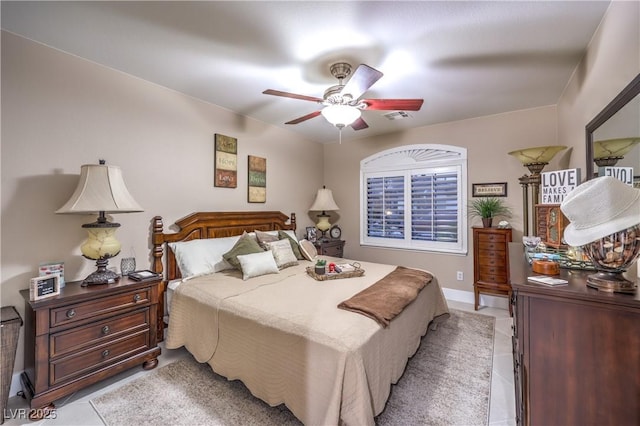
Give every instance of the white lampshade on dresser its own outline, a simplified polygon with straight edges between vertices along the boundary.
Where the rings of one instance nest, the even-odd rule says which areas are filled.
[[[81,165],[81,172],[79,182],[72,196],[56,213],[61,214],[99,214],[95,222],[82,225],[88,232],[88,239],[81,247],[81,251],[84,257],[96,261],[97,270],[84,279],[82,286],[116,283],[119,277],[116,273],[107,269],[108,259],[117,256],[120,251],[121,246],[115,235],[116,231],[120,224],[107,221],[106,213],[120,213],[143,212],[142,208],[133,198],[126,187],[119,167],[105,164],[104,160],[100,160],[100,164]]]
[[[322,239],[325,239],[325,233],[331,228],[331,224],[329,221],[330,216],[325,212],[330,211],[337,211],[339,208],[333,198],[332,191],[324,186],[320,190],[319,188],[314,202],[308,211],[322,211],[318,216],[318,221],[316,224],[316,228],[322,232]]]

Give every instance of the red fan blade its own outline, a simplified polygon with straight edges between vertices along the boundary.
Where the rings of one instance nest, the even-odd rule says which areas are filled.
[[[316,111],[285,123],[286,124],[297,124],[320,115],[321,113],[320,111]]]
[[[361,117],[359,118],[351,124],[351,126],[353,129],[354,130],[360,130],[365,129],[369,127],[367,123]]]
[[[269,89],[262,92],[264,94],[278,96],[291,98],[296,99],[317,102],[321,103],[325,100],[315,97],[297,94],[286,92]]]
[[[353,99],[357,99],[373,85],[377,81],[383,76],[383,73],[365,64],[360,64],[356,70],[341,91],[341,95],[343,96],[347,94],[351,95]]]
[[[423,103],[423,99],[364,99],[363,102],[367,104],[367,110],[396,110],[415,111],[419,111]]]

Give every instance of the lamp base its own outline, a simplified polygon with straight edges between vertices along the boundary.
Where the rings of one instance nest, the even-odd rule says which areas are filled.
[[[107,269],[108,262],[108,258],[102,258],[97,260],[96,259],[97,270],[92,273],[84,279],[81,285],[83,287],[95,285],[99,285],[112,284],[118,282],[120,278],[120,276],[114,272]]]
[[[636,283],[623,278],[622,273],[600,271],[587,277],[587,286],[606,292],[629,293],[631,294],[636,293],[637,289]]]

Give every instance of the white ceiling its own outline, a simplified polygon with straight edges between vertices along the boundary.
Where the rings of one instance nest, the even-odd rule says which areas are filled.
[[[261,94],[267,88],[322,98],[325,88],[338,83],[329,72],[329,65],[339,61],[366,63],[385,74],[363,97],[369,98],[424,98],[424,106],[407,119],[391,121],[384,117],[384,111],[365,111],[362,115],[370,127],[364,130],[343,129],[342,140],[369,136],[439,123],[547,105],[556,104],[608,7],[609,1],[512,1],[508,2],[454,1],[329,1],[138,2],[1,2],[2,29],[226,108],[237,113],[300,133],[306,139],[325,143],[337,141],[338,133],[321,115],[300,124],[284,126],[285,122],[322,108],[316,103]]]

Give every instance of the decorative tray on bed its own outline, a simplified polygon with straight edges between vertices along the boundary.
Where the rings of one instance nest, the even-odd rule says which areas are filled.
[[[309,276],[319,281],[339,279],[358,277],[362,276],[365,272],[364,269],[360,268],[360,264],[356,262],[350,265],[354,269],[338,273],[334,272],[335,273],[316,274],[314,267],[307,267],[306,271]]]

